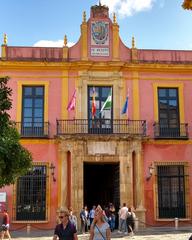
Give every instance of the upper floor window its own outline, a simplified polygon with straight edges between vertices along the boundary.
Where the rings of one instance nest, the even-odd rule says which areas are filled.
[[[39,136],[43,135],[44,127],[44,87],[42,86],[23,86],[22,105],[22,134],[25,136]]]
[[[178,93],[178,89],[176,88],[158,88],[158,97],[159,115],[159,122],[162,126],[163,125],[167,126],[171,128],[178,127],[179,123],[179,112]]]
[[[47,177],[47,167],[43,165],[34,165],[30,171],[25,175],[21,177],[19,177],[17,181],[16,194],[16,220],[21,220],[25,221],[30,220],[46,220],[46,206],[47,198],[46,200],[47,181],[46,183]]]
[[[178,93],[178,89],[176,88],[158,88],[158,102],[159,122],[159,136],[169,138],[176,138],[180,137],[181,131],[180,127],[179,108]]]

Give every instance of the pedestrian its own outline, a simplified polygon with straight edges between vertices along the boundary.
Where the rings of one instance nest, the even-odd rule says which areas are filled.
[[[103,211],[100,205],[98,205],[95,211],[95,216],[90,229],[90,236],[89,240],[110,240],[111,238],[111,233],[109,224],[105,221]]]
[[[5,208],[3,214],[2,228],[1,235],[1,240],[3,240],[5,235],[7,236],[9,240],[11,240],[11,237],[9,232],[10,222],[8,212]]]
[[[77,217],[73,214],[73,210],[72,207],[69,207],[68,211],[69,209],[69,212],[70,216],[69,214],[69,219],[75,226],[77,231],[78,227],[77,229]]]
[[[59,214],[60,224],[56,225],[56,227],[54,233],[53,240],[57,240],[59,237],[59,240],[78,240],[77,235],[77,230],[73,223],[69,221],[69,215],[70,215],[68,211],[66,210],[60,210]]]
[[[117,232],[121,233],[124,232],[124,234],[127,234],[127,226],[126,221],[128,209],[125,202],[124,204],[123,202],[123,206],[119,211],[119,231]]]
[[[85,205],[83,209],[82,209],[80,213],[81,225],[81,231],[83,234],[87,232],[88,232],[88,219],[89,215],[87,206]]]
[[[111,224],[110,225],[111,231],[114,231],[115,227],[115,217],[116,219],[115,214],[115,208],[113,204],[111,202],[109,205],[109,209],[111,220]]]
[[[95,211],[96,207],[94,204],[93,206],[89,213],[90,225],[90,227],[92,223],[95,215]]]
[[[129,207],[128,209],[126,221],[127,224],[128,234],[131,236],[135,235],[134,234],[135,220],[136,216],[134,212],[134,208],[133,207]]]

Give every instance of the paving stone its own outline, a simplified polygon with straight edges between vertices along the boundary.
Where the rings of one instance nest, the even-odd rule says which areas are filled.
[[[126,235],[120,234],[119,234],[115,231],[112,235],[112,239],[115,240],[188,240],[190,236],[191,234],[192,236],[192,228],[175,230],[174,228],[164,229],[156,228],[158,229],[147,229],[140,231],[139,231],[132,237]],[[15,231],[11,232],[12,238],[12,239],[23,240],[51,240],[53,235],[53,230],[49,231],[41,230],[34,231],[34,230],[29,233],[28,235],[26,231]],[[89,238],[89,234],[79,234],[78,237],[79,240],[88,240]]]

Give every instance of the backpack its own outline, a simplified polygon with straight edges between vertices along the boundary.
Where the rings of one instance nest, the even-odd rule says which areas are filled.
[[[127,220],[126,218],[127,223],[133,223],[134,222],[134,218],[132,213],[130,214],[129,212],[127,215]]]

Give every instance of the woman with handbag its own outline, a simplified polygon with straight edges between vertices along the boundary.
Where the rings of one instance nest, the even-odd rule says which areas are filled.
[[[109,224],[106,222],[104,216],[103,211],[100,205],[98,205],[95,211],[95,216],[90,229],[90,236],[89,240],[110,240],[111,238],[111,233]]]

